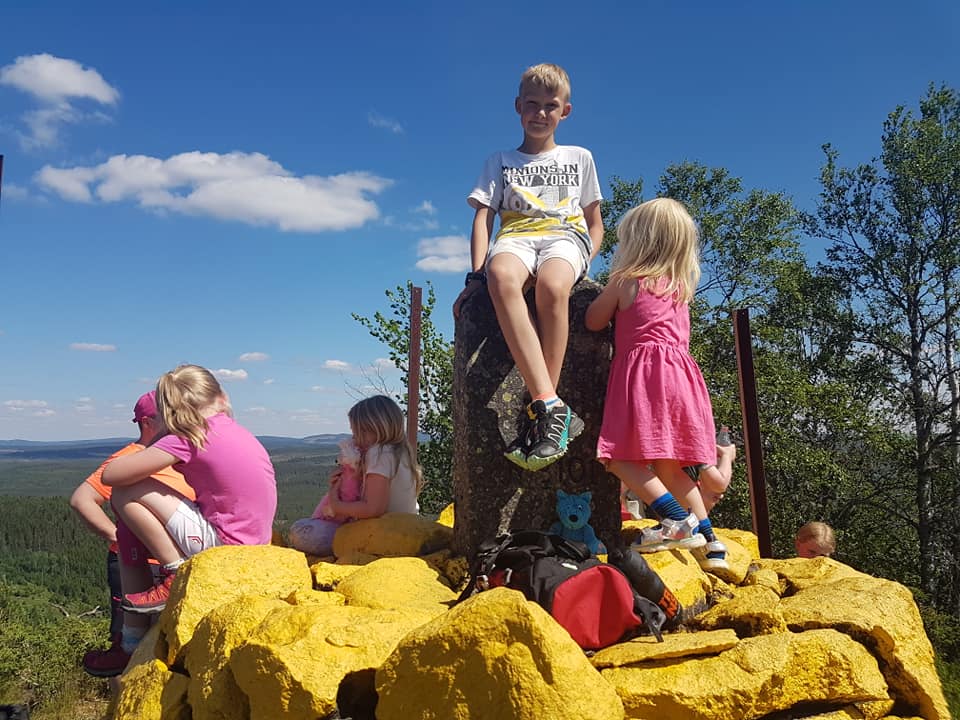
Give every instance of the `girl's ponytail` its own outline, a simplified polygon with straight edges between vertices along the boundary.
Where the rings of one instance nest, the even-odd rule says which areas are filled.
[[[183,365],[159,377],[156,390],[157,408],[167,431],[178,436],[186,439],[197,449],[204,447],[208,425],[203,412],[218,403],[223,396],[222,389],[214,376],[207,369],[194,365]]]

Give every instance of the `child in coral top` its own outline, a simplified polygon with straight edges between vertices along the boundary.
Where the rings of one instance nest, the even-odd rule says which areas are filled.
[[[161,581],[148,591],[124,595],[123,608],[130,612],[155,613],[164,608],[176,570],[188,558],[212,546],[270,544],[277,499],[274,469],[266,451],[256,438],[232,418],[228,399],[214,376],[207,369],[194,365],[183,365],[159,378],[156,390],[157,408],[165,430],[149,447],[139,453],[117,458],[104,469],[102,482],[113,487],[113,505],[118,514],[161,564]],[[196,492],[196,502],[189,502],[148,477],[172,464]]]

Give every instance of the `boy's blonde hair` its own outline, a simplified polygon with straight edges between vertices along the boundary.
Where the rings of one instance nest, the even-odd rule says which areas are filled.
[[[800,527],[796,535],[795,542],[799,544],[809,545],[819,555],[829,557],[836,551],[836,543],[835,534],[833,530],[828,524],[817,521],[811,521]]]
[[[695,222],[682,204],[670,198],[658,198],[646,202],[628,211],[617,226],[618,246],[611,265],[610,280],[614,282],[643,277],[643,288],[654,291],[664,279],[666,283],[659,292],[665,295],[674,294],[678,300],[689,303],[693,298],[701,273],[699,261],[699,233]]]
[[[556,64],[542,63],[529,68],[522,74],[519,86],[518,96],[523,97],[525,86],[537,86],[549,91],[563,96],[566,101],[570,101],[571,89],[569,77],[565,70]]]
[[[196,365],[184,364],[160,376],[156,388],[156,399],[157,411],[167,431],[188,440],[195,448],[204,447],[208,424],[202,413],[212,406],[222,404],[224,410],[228,408],[220,384],[210,371],[205,368]]]
[[[421,467],[414,462],[414,453],[407,439],[403,411],[393,399],[384,395],[376,395],[357,402],[348,412],[348,417],[351,427],[355,434],[375,445],[388,445],[396,448],[398,464],[405,459],[413,474],[417,494],[419,495],[423,484]],[[366,470],[363,457],[360,466],[361,478],[365,475]]]

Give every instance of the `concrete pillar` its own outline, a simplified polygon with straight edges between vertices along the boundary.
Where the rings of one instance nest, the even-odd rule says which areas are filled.
[[[589,278],[574,286],[570,301],[570,336],[558,393],[585,422],[585,431],[571,443],[566,456],[538,472],[525,471],[504,458],[504,450],[517,434],[516,423],[524,404],[524,383],[515,366],[499,328],[493,306],[485,288],[477,290],[463,306],[456,326],[453,389],[454,452],[453,457],[453,491],[455,507],[454,545],[457,551],[471,558],[480,542],[512,528],[548,530],[556,519],[556,490],[579,493],[589,490],[593,495],[593,510],[590,523],[603,543],[618,543],[620,525],[619,480],[605,471],[595,458],[612,348],[612,331],[590,332],[583,326],[586,309],[602,288]],[[533,291],[528,294],[528,305],[533,308]]]

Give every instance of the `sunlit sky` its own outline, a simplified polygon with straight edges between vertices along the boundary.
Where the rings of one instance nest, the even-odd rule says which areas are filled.
[[[0,204],[0,439],[65,440],[132,435],[132,404],[162,373],[185,361],[215,369],[230,394],[239,420],[258,434],[298,436],[347,431],[346,409],[382,378],[388,389],[401,390],[383,346],[350,316],[389,310],[383,291],[408,282],[437,289],[437,327],[452,340],[451,307],[468,269],[471,210],[464,201],[488,153],[518,146],[522,134],[513,106],[519,75],[527,66],[544,61],[562,64],[571,74],[573,113],[559,128],[557,141],[591,148],[605,194],[612,177],[643,179],[649,197],[666,165],[688,159],[726,168],[750,187],[786,192],[803,209],[815,208],[823,143],[832,142],[847,165],[875,157],[884,119],[899,104],[915,107],[931,82],[960,88],[960,5],[954,2],[721,2],[385,3],[79,3],[12,0],[0,7],[0,153],[5,156]],[[822,250],[809,241],[811,258]]]

